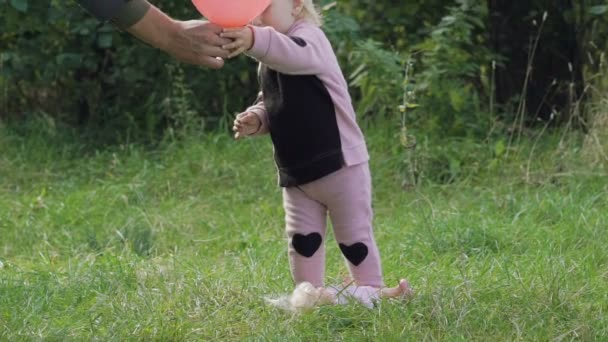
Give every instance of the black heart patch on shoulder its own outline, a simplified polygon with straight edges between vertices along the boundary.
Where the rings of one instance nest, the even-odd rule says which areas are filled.
[[[299,37],[290,37],[298,46],[302,47],[306,47],[307,45],[306,41],[303,39]]]
[[[368,254],[368,249],[366,245],[360,242],[359,242],[350,246],[340,243],[339,245],[340,249],[348,261],[349,260],[353,265],[357,266],[364,261]]]
[[[294,234],[292,238],[292,245],[296,251],[296,252],[305,257],[312,257],[320,247],[322,242],[322,238],[321,234],[317,233],[313,233],[306,235],[298,234]]]

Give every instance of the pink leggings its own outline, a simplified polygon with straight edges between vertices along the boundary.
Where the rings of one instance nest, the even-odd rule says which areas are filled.
[[[291,270],[296,285],[307,281],[318,287],[324,286],[325,258],[324,240],[325,242],[328,212],[332,223],[334,234],[351,274],[357,285],[380,287],[384,286],[379,253],[373,235],[372,226],[371,187],[371,179],[368,162],[358,165],[347,167],[308,184],[283,189],[283,197],[286,216],[286,229],[288,237],[288,252]]]

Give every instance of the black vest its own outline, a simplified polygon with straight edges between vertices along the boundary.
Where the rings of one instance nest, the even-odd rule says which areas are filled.
[[[344,165],[339,128],[334,104],[328,90],[319,78],[314,75],[289,75],[278,72],[262,65],[260,75],[265,108],[267,112],[270,125],[269,129],[275,152],[274,158],[279,172],[279,186],[284,187],[289,187],[301,185],[321,178],[340,169]]]

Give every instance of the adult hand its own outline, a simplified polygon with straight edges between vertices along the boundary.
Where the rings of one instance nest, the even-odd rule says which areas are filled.
[[[221,68],[224,64],[223,58],[227,58],[230,53],[221,47],[232,42],[231,40],[219,37],[222,31],[221,27],[205,21],[199,20],[191,20],[189,21],[174,21],[175,28],[164,50],[172,55],[179,60],[187,63],[201,65],[216,69]]]
[[[218,36],[222,31],[221,27],[202,20],[181,21],[172,19],[153,5],[145,16],[135,24],[127,29],[131,33],[140,39],[170,54],[179,60],[188,63],[217,69],[222,67],[224,63],[222,59],[228,57],[229,52],[221,48],[224,45],[228,44],[232,41]]]

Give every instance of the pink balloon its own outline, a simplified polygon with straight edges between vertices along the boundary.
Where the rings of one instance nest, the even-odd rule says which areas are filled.
[[[248,24],[263,12],[270,4],[272,0],[191,0],[199,12],[210,21],[222,27],[240,27]]]

